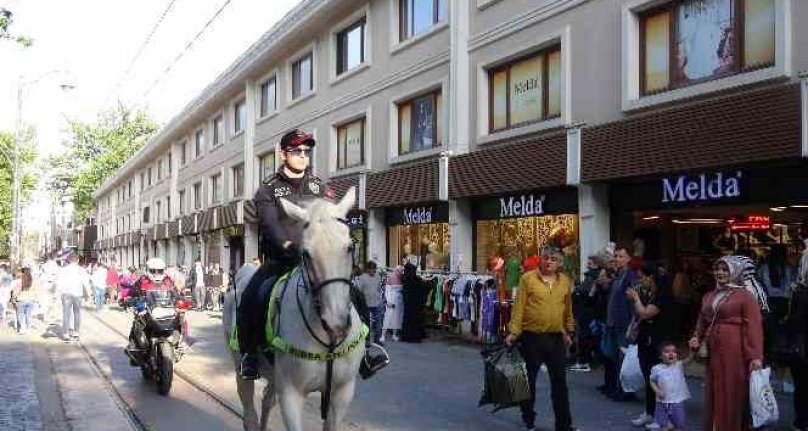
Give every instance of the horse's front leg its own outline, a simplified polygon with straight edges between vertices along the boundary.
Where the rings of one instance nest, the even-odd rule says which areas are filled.
[[[264,388],[261,408],[262,412],[260,420],[260,431],[266,431],[269,423],[271,411],[276,403],[276,397],[273,379],[266,379],[267,384]]]
[[[244,431],[258,431],[264,429],[259,427],[259,421],[254,402],[254,393],[255,381],[242,379],[237,371],[235,378],[236,378],[237,390],[243,409],[243,421]]]
[[[303,431],[303,411],[305,400],[305,396],[296,388],[291,385],[287,385],[279,390],[279,399],[283,418],[287,431]]]
[[[341,386],[332,389],[331,404],[329,407],[328,416],[324,424],[324,431],[338,431],[351,403],[354,395],[355,385],[355,379],[352,379]]]

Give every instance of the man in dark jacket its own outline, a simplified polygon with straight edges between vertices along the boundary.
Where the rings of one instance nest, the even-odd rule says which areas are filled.
[[[793,395],[795,417],[794,424],[794,429],[802,431],[808,431],[808,412],[804,406],[808,406],[808,248],[806,248],[800,265],[798,281],[793,285],[789,305],[789,310],[786,321],[790,338],[789,344],[793,350],[790,366],[794,385],[794,397]],[[808,239],[805,244],[808,246]]]
[[[239,301],[237,319],[239,346],[242,353],[241,364],[241,376],[245,379],[254,379],[258,377],[257,353],[265,338],[265,327],[269,294],[275,279],[294,268],[299,262],[299,247],[304,227],[284,213],[279,199],[283,198],[298,205],[317,198],[334,196],[333,192],[318,178],[309,172],[310,159],[315,143],[312,135],[296,129],[282,136],[280,145],[283,156],[283,165],[274,175],[263,180],[253,199],[260,219],[261,252],[264,256],[264,261],[250,281]]]

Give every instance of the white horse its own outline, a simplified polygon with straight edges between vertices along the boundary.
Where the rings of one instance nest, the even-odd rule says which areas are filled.
[[[297,350],[318,354],[327,353],[329,349],[322,345],[342,342],[343,348],[354,344],[362,336],[362,323],[357,312],[351,304],[349,279],[351,274],[353,244],[344,220],[355,201],[355,191],[353,187],[337,205],[323,200],[316,200],[304,208],[282,199],[281,203],[286,214],[305,225],[300,248],[304,256],[300,270],[285,283],[275,287],[280,305],[273,320],[276,333]],[[325,392],[327,385],[327,361],[307,360],[295,355],[276,351],[273,366],[260,354],[259,370],[266,383],[262,401],[260,423],[254,404],[254,381],[243,380],[238,374],[240,361],[238,352],[232,353],[239,396],[243,406],[245,431],[266,430],[271,410],[278,398],[280,402],[283,420],[288,431],[302,431],[303,411],[306,396],[313,392]],[[364,341],[333,361],[329,406],[323,427],[324,431],[338,431],[354,395],[355,381],[364,351]],[[235,322],[237,300],[257,269],[253,264],[244,264],[235,275],[235,293],[232,289],[226,296],[223,318],[225,337],[227,341]]]

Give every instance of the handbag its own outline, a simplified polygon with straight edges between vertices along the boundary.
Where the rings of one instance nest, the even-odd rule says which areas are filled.
[[[706,359],[710,356],[708,344],[709,344],[709,337],[711,336],[713,327],[715,323],[721,306],[734,292],[730,290],[727,295],[722,298],[716,305],[715,310],[712,317],[711,322],[700,345],[698,350],[697,355],[700,359]]]

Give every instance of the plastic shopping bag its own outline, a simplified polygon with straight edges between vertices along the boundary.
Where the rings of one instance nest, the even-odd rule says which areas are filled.
[[[645,386],[645,381],[642,373],[638,356],[638,348],[636,344],[631,344],[628,348],[624,349],[625,353],[620,372],[620,380],[622,388],[624,392],[632,393],[642,390]]]
[[[754,428],[758,428],[762,426],[776,422],[779,417],[778,405],[772,388],[769,380],[772,369],[768,368],[753,371],[750,377],[750,402]]]
[[[495,406],[494,412],[506,408],[517,406],[522,401],[530,399],[530,390],[526,364],[516,347],[497,346],[482,352],[484,363],[484,377],[483,392],[478,406],[490,404]]]

